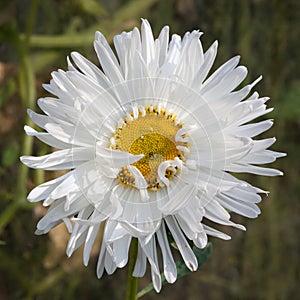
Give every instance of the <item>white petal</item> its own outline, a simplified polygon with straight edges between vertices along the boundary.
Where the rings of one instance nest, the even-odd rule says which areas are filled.
[[[208,235],[214,236],[225,240],[230,240],[231,238],[230,236],[219,231],[204,224],[203,227]]]
[[[131,154],[128,152],[106,148],[103,147],[101,143],[97,142],[96,149],[96,153],[98,158],[103,161],[110,164],[111,167],[116,168],[129,165],[140,160],[144,156],[143,154],[135,155]]]
[[[226,76],[238,65],[240,58],[240,56],[236,56],[229,60],[220,67],[207,79],[203,85],[201,92],[204,94],[208,91],[214,89],[223,79],[227,79]]]
[[[56,170],[71,169],[84,162],[93,159],[93,154],[91,149],[85,148],[70,148],[72,149],[67,149],[56,151],[50,154],[38,157],[32,156],[23,156],[20,158],[23,163],[28,166],[32,168],[48,170]]]
[[[86,200],[81,198],[80,200],[75,203],[71,206],[69,211],[66,212],[64,209],[64,204],[62,201],[58,201],[53,204],[50,208],[45,216],[39,221],[37,225],[37,229],[46,233],[55,226],[59,223],[61,223],[63,219],[76,213],[80,211],[84,208],[88,206]]]
[[[192,271],[196,271],[198,267],[198,263],[196,257],[185,238],[182,232],[175,219],[171,216],[167,216],[166,218],[165,216],[165,220],[169,229],[180,252],[187,267]]]
[[[204,54],[204,61],[194,79],[192,83],[192,88],[196,90],[199,90],[202,84],[211,68],[216,57],[217,51],[218,43],[216,40],[211,46]]]
[[[225,194],[226,193],[220,193],[217,198],[219,203],[224,207],[241,215],[251,218],[255,218],[260,214],[260,210],[258,206],[254,203],[247,203],[231,197],[230,196]]]
[[[38,99],[38,104],[41,109],[48,115],[69,123],[75,123],[75,125],[79,117],[78,111],[73,107],[66,105],[63,103],[58,99],[48,97],[46,98],[42,98]]]
[[[106,77],[101,70],[92,63],[77,52],[72,52],[71,54],[72,58],[76,64],[81,70],[84,73],[89,76],[93,78],[103,87],[107,87],[109,83],[108,79]]]
[[[95,138],[91,135],[90,135],[88,131],[81,127],[77,126],[64,124],[64,125],[52,123],[47,123],[45,126],[46,130],[53,136],[63,142],[70,144],[86,147],[89,147],[93,146],[95,142]]]
[[[59,185],[61,181],[65,180],[69,175],[70,177],[70,173],[68,173],[50,181],[44,183],[34,188],[29,194],[27,198],[29,202],[36,202],[47,198],[54,189]]]
[[[95,41],[97,41],[105,48],[107,52],[114,64],[118,65],[118,62],[113,51],[112,50],[109,44],[102,33],[98,31],[95,34]]]
[[[110,275],[114,273],[117,267],[114,261],[114,258],[110,255],[111,254],[107,251],[105,255],[104,264],[105,269],[108,275]]]
[[[87,232],[89,226],[85,224],[84,225],[76,223],[75,223],[67,246],[66,253],[68,257],[70,257],[74,251],[80,247],[84,242],[86,238]],[[93,208],[90,206],[85,208],[78,213],[78,218],[87,219],[91,213]]]
[[[43,132],[39,132],[30,127],[26,125],[25,124],[24,129],[27,135],[37,137],[38,139],[52,147],[60,149],[64,149],[70,147],[70,144],[66,143],[63,142],[50,135],[49,133]]]
[[[88,230],[86,239],[84,248],[83,257],[84,265],[87,266],[92,248],[93,245],[96,237],[99,230],[100,224],[95,224],[97,225],[90,226]]]
[[[146,189],[148,185],[144,177],[140,171],[134,166],[129,165],[127,168],[131,174],[132,174],[135,179],[135,184],[136,188],[141,189]]]
[[[205,248],[206,247],[208,242],[208,238],[206,233],[204,229],[202,232],[197,233],[195,239],[194,237],[193,241],[196,247],[200,248],[201,249]]]
[[[238,228],[242,230],[245,230],[245,227],[243,226],[230,221],[230,216],[229,214],[217,201],[213,200],[207,204],[205,208],[206,212],[205,217],[209,219],[214,222],[224,225],[232,226]]]
[[[164,222],[163,221],[161,227],[157,232],[157,236],[158,240],[162,253],[164,269],[164,273],[166,280],[170,283],[176,282],[175,281],[177,277],[177,272],[176,265],[173,258],[170,248],[168,239],[166,233]]]
[[[164,26],[161,31],[159,35],[158,39],[160,42],[160,50],[159,59],[159,63],[160,67],[164,62],[167,54],[168,45],[169,41],[169,26]]]
[[[124,267],[127,264],[128,260],[128,255],[130,244],[132,237],[129,235],[127,235],[120,239],[114,242],[113,246],[115,261],[117,267],[120,268]]]
[[[135,277],[143,277],[146,271],[146,269],[147,259],[145,254],[139,242],[138,247],[138,253],[135,265],[134,270],[132,275]]]
[[[280,171],[276,169],[270,168],[261,167],[257,166],[250,165],[234,164],[229,165],[231,166],[226,166],[226,170],[228,171],[242,173],[249,173],[266,176],[280,176],[284,174]]]
[[[154,53],[155,55],[154,46],[154,40],[152,30],[150,25],[148,21],[144,19],[142,19],[142,24],[141,28],[142,36],[142,55],[147,65],[149,65],[154,59]]]
[[[253,124],[249,124],[240,126],[235,132],[235,135],[240,136],[244,136],[253,137],[269,129],[273,125],[273,121],[271,120],[266,120]]]
[[[173,214],[175,213],[183,207],[190,201],[193,201],[198,191],[196,187],[197,186],[191,185],[179,184],[175,184],[173,187],[171,184],[169,188],[168,186],[168,195],[169,201],[161,207],[160,208],[161,211],[165,214]]]
[[[30,109],[27,109],[27,113],[30,119],[36,124],[40,127],[44,129],[45,129],[45,125],[48,123],[53,122],[49,116],[44,115],[36,113]]]
[[[114,57],[108,49],[108,48],[103,45],[102,43],[97,40],[95,40],[94,45],[99,60],[104,71],[106,75],[110,80],[112,84],[116,84],[121,82],[124,80],[120,67],[118,63],[113,57]]]
[[[153,237],[148,243],[142,246],[143,250],[144,251],[151,266],[151,274],[153,285],[156,291],[159,292],[161,288],[161,278],[158,264],[157,253],[155,238]]]

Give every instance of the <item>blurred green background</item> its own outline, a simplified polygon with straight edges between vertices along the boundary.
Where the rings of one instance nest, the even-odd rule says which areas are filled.
[[[97,64],[96,56],[92,47],[93,37],[96,30],[103,32],[110,42],[115,34],[139,25],[141,16],[150,20],[156,37],[163,25],[170,24],[172,34],[199,29],[205,33],[202,39],[204,50],[215,40],[219,39],[219,53],[214,68],[238,53],[242,56],[241,63],[249,68],[248,83],[262,74],[265,78],[256,86],[261,95],[271,96],[270,105],[276,108],[268,117],[275,119],[275,125],[264,137],[276,136],[278,140],[273,149],[289,153],[288,157],[280,160],[273,166],[284,171],[286,176],[279,178],[267,178],[251,176],[243,176],[251,182],[271,192],[261,203],[262,214],[258,219],[250,220],[233,215],[234,220],[247,226],[247,233],[228,228],[221,228],[232,236],[231,242],[212,239],[213,253],[207,262],[197,272],[179,280],[174,285],[166,285],[160,294],[150,293],[141,299],[299,299],[300,265],[300,217],[299,185],[300,122],[300,2],[296,0],[230,0],[226,1],[192,0],[67,0],[19,1],[0,0],[0,212],[0,299],[123,299],[126,286],[126,269],[119,270],[113,275],[97,280],[95,273],[97,246],[87,269],[82,264],[80,249],[71,259],[66,259],[65,248],[68,235],[62,225],[44,236],[35,236],[34,231],[37,222],[46,211],[40,204],[33,205],[26,202],[26,194],[36,185],[59,174],[55,172],[34,171],[20,165],[18,157],[25,154],[41,155],[50,151],[45,145],[24,135],[23,126],[30,123],[26,116],[26,107],[36,109],[36,99],[46,95],[40,84],[49,82],[51,70],[66,69],[66,56],[73,50],[78,51]],[[149,273],[138,282],[140,289],[148,284],[150,277]]]

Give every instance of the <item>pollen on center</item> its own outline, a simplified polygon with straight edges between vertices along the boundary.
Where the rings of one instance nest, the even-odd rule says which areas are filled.
[[[113,149],[124,151],[134,154],[144,154],[143,158],[133,164],[141,173],[144,177],[148,185],[148,190],[156,190],[162,187],[162,183],[158,176],[158,167],[162,162],[172,160],[177,157],[182,160],[184,159],[184,152],[178,150],[177,146],[189,147],[186,142],[178,142],[175,138],[179,129],[183,127],[182,123],[177,121],[175,115],[171,113],[167,113],[166,110],[158,107],[148,106],[140,109],[130,114],[127,118],[123,120],[123,125],[117,127],[114,134],[113,141],[110,146]],[[125,166],[119,172],[118,178],[121,183],[127,185],[134,187],[134,178]],[[167,169],[165,176],[171,179],[175,171]]]

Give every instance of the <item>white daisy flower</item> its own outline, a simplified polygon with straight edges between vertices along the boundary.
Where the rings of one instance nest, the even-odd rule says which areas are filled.
[[[84,244],[83,262],[86,266],[101,223],[105,225],[96,273],[100,279],[105,269],[108,275],[127,264],[129,247],[133,237],[138,239],[138,253],[133,275],[140,278],[145,273],[147,259],[150,264],[153,284],[157,292],[161,289],[160,267],[158,263],[157,249],[161,251],[163,272],[168,282],[173,283],[178,275],[169,242],[169,234],[176,244],[187,267],[192,271],[197,270],[197,260],[190,246],[189,239],[199,248],[206,247],[208,235],[228,240],[229,236],[205,224],[205,219],[244,230],[246,228],[230,220],[230,211],[252,219],[261,213],[257,203],[261,201],[260,193],[264,191],[234,177],[230,172],[242,172],[270,176],[283,175],[280,171],[257,165],[272,162],[285,154],[267,150],[275,141],[275,137],[259,140],[252,138],[271,128],[273,121],[269,120],[253,123],[249,122],[271,111],[265,104],[268,99],[250,91],[261,78],[237,90],[247,74],[245,66],[238,66],[239,57],[233,57],[208,77],[217,53],[217,41],[204,53],[200,40],[202,33],[198,31],[188,32],[182,38],[175,33],[169,42],[169,26],[164,27],[155,40],[149,22],[143,19],[140,33],[138,29],[115,36],[114,43],[116,56],[100,31],[95,34],[94,46],[101,65],[100,69],[75,51],[68,60],[68,71],[59,70],[52,73],[52,81],[43,87],[56,97],[39,98],[38,105],[45,114],[38,114],[29,110],[29,117],[45,131],[39,132],[25,125],[26,133],[60,150],[41,157],[22,156],[22,162],[32,168],[48,170],[71,170],[64,175],[34,188],[27,197],[32,202],[43,200],[45,206],[51,205],[47,213],[37,224],[37,234],[43,234],[64,221],[71,234],[66,253],[69,257],[78,247]]]

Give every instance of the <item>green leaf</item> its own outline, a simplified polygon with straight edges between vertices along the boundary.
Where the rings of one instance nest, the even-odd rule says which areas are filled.
[[[212,250],[212,245],[210,242],[204,249],[200,249],[194,246],[193,249],[193,251],[196,257],[198,262],[198,266],[200,266],[205,263],[211,254]],[[178,279],[187,275],[192,272],[188,269],[183,260],[179,261],[176,263],[178,275],[177,273],[177,279]]]
[[[193,251],[197,259],[199,267],[205,263],[210,256],[212,251],[212,245],[213,244],[209,243],[208,244],[204,249],[200,249],[194,246]],[[177,271],[177,279],[181,278],[191,273],[192,273],[187,267],[182,259],[176,263]],[[137,299],[145,295],[155,289],[154,288],[153,283],[150,283],[142,290],[137,294]],[[163,273],[161,274],[162,282],[162,286],[164,286],[167,282],[165,277]]]

